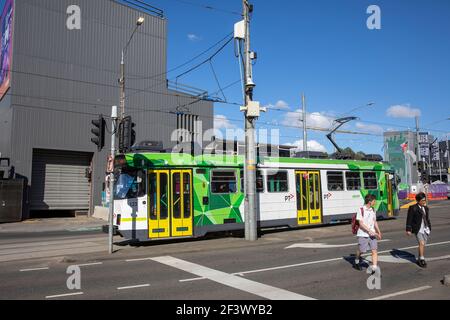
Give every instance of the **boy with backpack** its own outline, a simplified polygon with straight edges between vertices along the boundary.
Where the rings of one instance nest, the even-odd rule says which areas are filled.
[[[368,194],[365,198],[365,205],[359,209],[352,222],[352,227],[354,234],[356,233],[358,240],[358,249],[356,254],[354,268],[361,271],[362,269],[360,262],[361,254],[366,253],[370,248],[372,255],[372,273],[375,273],[378,267],[378,245],[377,240],[381,240],[382,236],[376,218],[376,213],[374,209],[376,201],[376,196]]]

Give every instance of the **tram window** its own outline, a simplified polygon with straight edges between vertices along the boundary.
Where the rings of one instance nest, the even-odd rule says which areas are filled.
[[[149,205],[150,219],[153,220],[157,220],[157,174],[152,172],[149,176]]]
[[[168,175],[165,173],[161,173],[160,176],[160,218],[164,220],[168,218],[168,200],[169,196],[168,183]]]
[[[145,188],[146,182],[145,175],[142,171],[136,170],[123,170],[116,178],[117,183],[115,184],[115,188],[114,197],[119,200],[126,199],[131,199],[144,196],[147,193]]]
[[[256,182],[256,191],[259,193],[263,193],[264,191],[264,179],[262,173],[263,172],[259,170],[257,171]],[[244,193],[245,191],[245,190],[244,171],[242,170],[240,171],[241,183],[241,192]]]
[[[272,173],[268,173],[267,178],[268,193],[274,193],[287,192],[289,191],[288,182],[288,175],[287,171],[280,171],[278,172]]]
[[[363,173],[364,185],[365,189],[372,190],[376,190],[378,187],[376,173],[374,172],[365,172]]]
[[[346,172],[346,176],[347,190],[352,191],[361,189],[361,180],[360,173],[358,172]]]
[[[184,212],[184,218],[190,218],[191,214],[191,199],[190,180],[190,174],[188,173],[184,173],[183,176],[183,190],[184,196],[183,194],[184,206],[183,204]]]
[[[315,191],[316,195],[315,194],[316,205],[315,209],[319,209],[320,207],[320,185],[319,174],[314,174]]]
[[[328,173],[327,171],[328,190],[331,191],[344,191],[344,185],[343,172],[339,172],[329,171]]]
[[[219,194],[236,193],[237,191],[237,180],[235,171],[212,171],[211,184],[211,192],[215,194]]]
[[[181,198],[181,178],[180,173],[174,173],[172,178],[173,180],[173,192],[172,196],[173,202],[173,218],[181,218],[181,202],[180,204]]]

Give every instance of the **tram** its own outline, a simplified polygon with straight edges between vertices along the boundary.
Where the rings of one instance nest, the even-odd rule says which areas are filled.
[[[116,184],[114,192],[114,224],[118,233],[126,239],[140,241],[147,241],[182,238],[198,238],[212,232],[243,230],[245,221],[244,212],[244,160],[243,156],[215,155],[192,156],[187,154],[141,153],[118,155],[115,160]],[[365,195],[372,194],[377,198],[376,210],[378,218],[391,218],[399,215],[399,204],[395,171],[388,163],[370,161],[263,157],[258,159],[256,180],[258,225],[262,228],[275,227],[285,227],[296,228],[308,226],[319,226],[349,220],[363,204]]]

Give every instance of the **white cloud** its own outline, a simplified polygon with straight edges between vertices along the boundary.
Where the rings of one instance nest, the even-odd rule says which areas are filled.
[[[289,104],[283,100],[280,100],[276,102],[274,106],[274,104],[269,104],[264,107],[267,107],[269,109],[275,109],[286,110],[290,110]]]
[[[193,41],[200,41],[201,39],[202,38],[195,34],[190,33],[192,34],[188,34],[187,36],[188,40]]]
[[[356,128],[360,129],[366,132],[380,134],[384,132],[384,130],[381,126],[377,125],[365,124],[359,122],[357,123],[356,124]]]
[[[223,115],[216,115],[214,118],[214,128],[218,130],[225,129],[235,129],[236,127],[237,126],[233,125],[227,117]]]
[[[307,144],[309,152],[310,151],[327,152],[327,149],[323,145],[318,142],[314,140],[309,140]],[[287,146],[293,146],[298,147],[293,151],[298,152],[303,151],[303,140],[299,140],[292,143],[286,143]]]
[[[399,118],[414,118],[417,116],[421,116],[421,110],[416,108],[413,108],[409,105],[394,105],[389,108],[386,113],[388,117]]]
[[[330,129],[333,124],[333,119],[327,116],[323,113],[317,112],[312,113],[308,113],[306,117],[306,121],[307,127],[310,127],[324,129]],[[294,112],[288,112],[284,117],[282,124],[285,125],[301,127],[304,125],[302,120],[303,116],[302,111],[303,110],[299,109]]]

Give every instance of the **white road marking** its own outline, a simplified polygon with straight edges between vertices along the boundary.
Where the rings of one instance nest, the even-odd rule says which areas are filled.
[[[121,287],[117,288],[117,290],[125,290],[139,288],[148,287],[151,285],[149,284],[144,284],[142,285],[137,285],[133,286]]]
[[[138,259],[134,259],[124,260],[127,262],[136,262],[145,261],[149,261],[153,259],[151,258],[140,258]]]
[[[407,256],[401,256],[403,255],[397,256],[379,256],[377,261],[391,263],[405,264],[412,263],[416,263],[417,260],[415,256],[411,255]],[[450,255],[445,255],[445,256],[430,258],[426,258],[426,261],[430,262],[435,261],[450,259]],[[367,257],[366,259],[370,262],[372,261],[371,257]]]
[[[450,259],[450,255],[445,255],[447,256],[443,256],[434,258],[426,258],[426,261],[436,261]]]
[[[340,248],[357,246],[356,242],[349,244],[331,245],[323,243],[302,243],[294,244],[290,246],[285,248],[286,249],[298,248],[311,249],[321,249]],[[392,241],[388,239],[384,239],[386,240],[382,240],[378,241],[379,243]]]
[[[433,288],[430,286],[425,286],[421,287],[414,289],[402,291],[395,293],[373,298],[367,300],[382,300],[387,299],[398,296],[416,292],[427,290]]]
[[[80,295],[81,295],[85,294],[82,292],[79,292],[75,293],[64,294],[48,296],[44,297],[47,299],[50,299],[64,297]]]
[[[172,257],[168,256],[153,258],[154,261],[182,270],[208,279],[221,284],[240,290],[265,298],[271,300],[315,300],[312,298],[285,290],[242,278],[223,272],[212,269]]]
[[[340,261],[345,259],[341,257],[337,258],[316,261],[301,263],[289,265],[280,266],[268,268],[245,271],[233,273],[233,275],[240,275],[242,276],[246,274],[256,273],[270,271],[299,267],[310,265]],[[179,282],[187,282],[192,281],[205,280],[205,277],[200,277],[196,278],[179,280]],[[436,246],[441,245],[450,244],[450,241],[443,242],[436,243],[428,244],[427,247],[432,246]],[[411,247],[400,248],[396,250],[405,250],[417,248],[419,246],[413,246]],[[393,251],[392,248],[391,250],[379,251],[378,254],[389,253]],[[370,252],[369,254],[363,254],[362,257],[366,258],[371,256]],[[445,259],[448,257],[446,256],[438,258],[441,260]],[[435,260],[427,259],[429,261],[433,261]],[[409,261],[404,263],[410,263]],[[388,257],[386,260],[389,260]],[[387,261],[385,262],[391,262]]]
[[[18,270],[21,272],[39,271],[42,270],[49,270],[49,267],[41,267],[43,268],[38,268],[24,269]]]
[[[84,267],[89,266],[100,265],[104,264],[102,262],[98,262],[96,263],[80,264],[76,266],[80,267]]]

